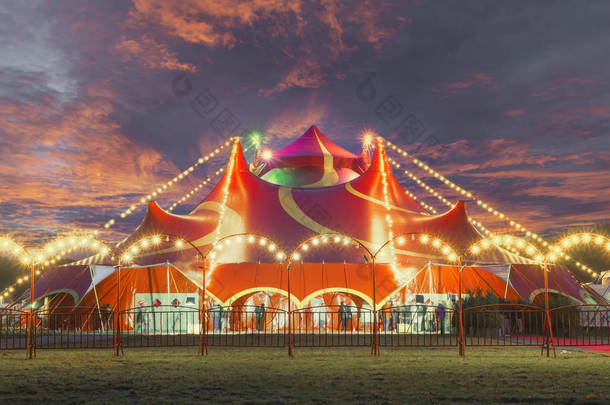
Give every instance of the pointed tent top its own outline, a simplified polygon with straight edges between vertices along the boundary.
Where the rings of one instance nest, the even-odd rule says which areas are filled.
[[[376,147],[373,156],[370,168],[369,170],[376,171],[380,171],[384,169],[387,174],[392,174],[392,170],[391,166],[388,161],[382,137],[378,137],[376,143]]]
[[[233,146],[231,152],[231,156],[233,160],[233,170],[242,171],[248,171],[248,165],[244,156],[239,137],[235,137],[233,141]],[[231,158],[230,158],[225,169],[227,171],[231,162]]]
[[[335,143],[328,138],[313,124],[309,129],[293,142],[280,150],[274,153],[274,158],[284,158],[294,156],[303,156],[322,155],[323,151],[321,145],[332,155],[337,158],[344,158],[357,159],[358,156],[346,150]]]

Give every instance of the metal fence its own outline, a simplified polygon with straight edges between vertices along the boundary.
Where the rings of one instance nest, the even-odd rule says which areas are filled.
[[[458,311],[421,304],[414,304],[380,309],[375,323],[373,310],[367,308],[330,306],[314,307],[288,312],[282,309],[250,306],[213,307],[204,311],[192,307],[176,306],[140,307],[122,311],[118,314],[94,308],[81,308],[73,310],[35,311],[33,317],[32,336],[38,349],[112,348],[116,338],[123,348],[153,347],[198,346],[203,340],[209,346],[250,347],[286,347],[291,339],[293,347],[358,347],[371,346],[376,338],[380,347],[419,347],[458,346]],[[539,346],[549,339],[545,309],[533,306],[508,304],[463,308],[464,337],[466,346]],[[550,313],[554,345],[559,346],[610,346],[610,306],[596,305],[582,305],[552,309]],[[0,350],[26,349],[28,340],[29,311],[2,309],[0,313]]]

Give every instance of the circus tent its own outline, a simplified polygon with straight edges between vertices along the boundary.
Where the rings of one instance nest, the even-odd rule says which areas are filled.
[[[147,235],[158,234],[178,235],[188,240],[205,255],[219,239],[236,234],[255,234],[264,236],[286,252],[290,252],[305,240],[318,234],[334,233],[351,236],[371,252],[383,245],[391,235],[426,233],[442,239],[458,253],[483,237],[469,220],[464,201],[458,201],[448,212],[432,215],[407,193],[393,174],[382,141],[378,140],[370,165],[362,155],[352,154],[332,142],[315,127],[311,127],[306,133],[274,156],[258,175],[252,172],[244,157],[239,140],[235,141],[222,178],[210,193],[187,215],[177,215],[165,211],[154,201],[150,202],[144,219],[134,232],[116,248],[121,249]],[[185,291],[192,292],[202,286],[201,266],[207,266],[206,292],[212,300],[227,305],[260,293],[276,298],[286,295],[286,270],[272,258],[252,249],[234,247],[219,253],[212,270],[209,260],[202,262],[192,247],[187,245],[180,247],[173,246],[135,255],[131,272],[144,268],[171,269],[171,275],[161,270],[146,273],[162,286],[172,277],[180,279]],[[378,256],[375,270],[377,277],[376,307],[395,296],[410,294],[425,294],[446,300],[457,292],[457,268],[438,252],[420,247],[408,237],[404,246],[390,246]],[[328,304],[330,294],[345,293],[356,303],[372,304],[371,263],[362,260],[362,252],[343,252],[340,260],[328,250],[321,249],[302,258],[292,269],[294,302],[298,306],[307,306],[313,298],[323,297]],[[498,248],[468,264],[464,271],[465,289],[482,288],[507,299],[532,302],[544,286],[540,267],[509,251]],[[98,288],[110,291],[116,278],[114,269],[100,266],[111,264],[108,257],[93,256],[72,267],[56,268],[44,274],[37,284],[37,297],[68,291],[76,305],[91,305]],[[553,266],[550,278],[552,290],[570,297],[577,302],[586,302],[590,297],[566,267]],[[277,169],[300,168],[307,171],[316,166],[317,174],[307,178],[302,187],[293,187],[286,177],[278,176],[273,183],[264,177]],[[135,290],[120,306],[134,306],[137,290],[151,293],[153,283],[134,282]],[[115,306],[117,300],[108,295],[108,302]],[[80,279],[82,286],[72,285]],[[348,170],[351,174],[341,177]]]

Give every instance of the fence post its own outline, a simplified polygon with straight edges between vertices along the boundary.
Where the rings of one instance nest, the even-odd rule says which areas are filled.
[[[459,324],[459,335],[458,339],[459,351],[459,355],[463,357],[465,356],[465,343],[463,325],[463,317],[462,294],[462,270],[461,256],[458,259],[458,297],[458,301],[459,320],[458,318]]]
[[[371,353],[376,356],[380,355],[379,339],[378,330],[378,323],[376,303],[376,280],[375,261],[377,257],[373,256],[371,261],[372,265],[373,301],[373,329]]]
[[[294,355],[292,339],[292,321],[291,300],[290,277],[290,262],[287,267],[287,275],[288,309],[288,354],[290,359],[294,359]]]
[[[549,303],[548,288],[548,268],[547,263],[545,258],[543,265],[544,279],[544,289],[545,311],[545,316],[546,320],[545,324],[545,335],[542,347],[541,348],[541,354],[542,356],[545,346],[546,346],[547,357],[550,357],[550,346],[554,347],[553,348],[553,353],[556,358],[556,354],[552,329],[552,325],[550,315]]]
[[[34,298],[35,294],[34,292],[35,282],[34,278],[35,274],[33,262],[30,266],[30,310],[28,314],[27,324],[26,351],[26,357],[29,359],[33,359],[35,356],[35,347],[36,345],[34,333],[34,324],[35,320],[34,313]]]

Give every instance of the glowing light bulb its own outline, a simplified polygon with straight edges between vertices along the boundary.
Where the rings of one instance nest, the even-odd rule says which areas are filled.
[[[262,151],[261,156],[262,159],[267,161],[273,158],[273,153],[271,150],[267,149],[266,149]]]

